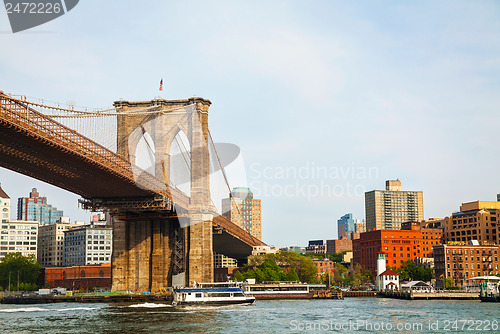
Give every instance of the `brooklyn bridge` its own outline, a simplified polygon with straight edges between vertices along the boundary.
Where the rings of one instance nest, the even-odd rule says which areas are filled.
[[[226,179],[220,157],[213,142],[208,125],[210,101],[200,97],[177,100],[167,100],[160,98],[141,102],[115,101],[112,108],[101,110],[87,110],[29,99],[22,96],[12,96],[0,91],[0,166],[43,181],[81,196],[80,204],[84,209],[110,212],[113,222],[112,291],[128,290],[157,291],[164,287],[214,281],[213,252],[232,257],[243,263],[254,247],[263,243],[221,215],[211,199],[210,180],[214,170],[220,170]],[[188,139],[186,145],[179,141],[179,134]],[[172,150],[174,146],[179,148],[176,155]]]

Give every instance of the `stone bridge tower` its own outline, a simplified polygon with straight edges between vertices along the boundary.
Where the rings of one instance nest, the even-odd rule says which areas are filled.
[[[179,192],[171,183],[171,149],[176,135],[181,132],[185,133],[190,146],[189,156],[190,160],[190,197],[185,203],[175,203],[174,207],[166,211],[156,209],[130,210],[126,208],[113,212],[114,224],[114,233],[112,271],[113,290],[138,290],[158,291],[161,287],[198,282],[213,282],[212,222],[215,210],[211,204],[209,174],[210,174],[208,116],[210,101],[199,97],[181,100],[166,100],[162,99],[140,102],[118,101],[113,104],[121,112],[117,119],[117,153],[125,157],[134,165],[140,165],[139,156],[144,156],[144,152],[139,151],[139,144],[146,142],[149,151],[151,166],[145,170],[164,182],[159,182],[173,192]]]

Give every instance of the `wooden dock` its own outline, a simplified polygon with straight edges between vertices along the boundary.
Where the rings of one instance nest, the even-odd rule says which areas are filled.
[[[344,299],[342,291],[322,291],[318,292],[315,292],[312,297],[314,299]]]
[[[343,297],[376,297],[378,296],[378,292],[374,291],[346,291],[344,292],[343,293]]]
[[[404,299],[413,300],[430,300],[434,299],[439,300],[439,299],[450,300],[472,300],[479,299],[479,292],[470,292],[455,290],[444,290],[446,291],[424,292],[404,292],[386,291],[380,292],[380,296],[390,298]]]

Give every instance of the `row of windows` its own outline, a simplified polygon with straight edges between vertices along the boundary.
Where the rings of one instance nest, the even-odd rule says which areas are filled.
[[[483,255],[482,260],[483,262],[490,261],[492,261],[492,257],[484,257]],[[477,256],[476,259],[477,262],[481,261],[479,256]],[[453,258],[453,261],[457,261],[457,257],[455,255]],[[474,257],[472,255],[470,258],[471,261],[474,261]],[[458,259],[458,261],[462,261],[462,257],[460,256]],[[468,257],[466,255],[465,257],[465,261],[468,261]],[[447,255],[447,261],[451,260],[450,259],[449,255],[448,257]],[[498,261],[498,257],[495,257],[495,261]]]
[[[94,244],[96,245],[97,244],[109,244],[112,242],[110,241],[102,241],[104,240],[99,241],[95,240],[93,243]],[[92,243],[92,242],[90,239],[87,243],[89,245],[93,244]]]
[[[28,231],[17,231],[17,234],[16,231],[1,231],[1,233],[0,234],[5,235],[35,235],[37,234],[36,231],[32,231],[31,233]]]
[[[0,246],[0,249],[3,250],[16,250],[20,251],[25,250],[31,250],[36,251],[36,247],[21,247],[15,246],[17,247],[10,246],[8,247],[4,246]]]
[[[478,234],[478,231],[474,229],[475,230],[465,230],[453,232],[450,232],[450,236],[470,235],[474,235]],[[489,231],[489,229],[485,229],[485,233],[487,234],[491,233]],[[496,234],[496,229],[491,230],[492,234]]]
[[[2,229],[14,229],[27,230],[25,229],[32,230],[37,230],[38,226],[19,225],[2,225]]]
[[[487,254],[491,255],[492,253],[496,255],[498,251],[497,249],[492,250],[490,249],[486,250],[484,249],[482,250],[476,249],[476,254],[479,255],[480,255],[481,250],[483,255]],[[452,252],[452,254],[462,254],[462,249],[457,249],[459,250],[453,249]],[[470,255],[472,255],[474,254],[474,250],[472,249],[465,249],[464,252],[464,254],[468,254],[468,251],[470,251]],[[446,254],[450,254],[450,249],[446,249]]]
[[[0,236],[0,239],[3,240],[37,240],[37,238],[36,237],[22,236]]]
[[[490,275],[498,275],[498,270],[497,272],[487,271],[483,271],[485,272],[478,271],[477,274],[473,271],[469,273],[468,271],[466,272],[465,273],[465,277],[467,277],[472,276],[470,277],[482,276],[483,274],[487,276]],[[454,275],[453,276],[457,277],[458,276],[463,277],[463,273],[453,272]],[[448,271],[447,274],[448,277],[452,277],[451,271]]]
[[[36,245],[36,242],[29,242],[25,241],[23,242],[19,241],[13,242],[15,241],[8,241],[10,242],[5,241],[1,241],[1,245],[31,245]]]
[[[458,269],[463,269],[462,263],[457,266],[456,262],[454,265],[453,263],[453,268],[455,269],[460,268]],[[492,264],[486,265],[488,264],[483,264],[483,270],[486,270],[487,268],[492,269]],[[481,269],[481,265],[479,264],[476,265],[477,269]],[[465,269],[469,269],[469,267],[467,263],[465,265]],[[471,264],[471,269],[475,269],[474,267],[474,263]],[[448,270],[450,268],[450,264],[448,262],[447,266]],[[496,264],[494,269],[498,269],[498,264]]]

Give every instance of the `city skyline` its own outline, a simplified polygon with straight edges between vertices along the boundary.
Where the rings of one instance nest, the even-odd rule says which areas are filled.
[[[202,2],[178,3],[156,3],[130,12],[131,2],[122,2],[120,7],[105,2],[95,11],[95,1],[81,3],[65,16],[23,33],[0,35],[0,41],[18,51],[0,54],[1,91],[91,107],[106,107],[116,100],[149,100],[159,95],[159,80],[163,78],[164,98],[173,99],[197,95],[212,100],[209,123],[215,141],[233,143],[242,148],[240,158],[246,173],[228,172],[231,187],[248,186],[262,202],[262,232],[264,242],[285,247],[318,238],[317,230],[335,237],[337,219],[349,211],[357,218],[364,218],[364,191],[379,189],[386,179],[404,179],[405,188],[422,190],[424,194],[424,218],[442,218],[453,212],[464,202],[495,200],[500,179],[496,168],[500,161],[495,153],[500,116],[497,112],[499,76],[499,5],[491,2],[458,3],[453,1],[393,4],[325,2],[224,2],[222,7]],[[92,213],[77,209],[79,196],[1,168],[0,183],[13,200],[26,195],[31,188],[36,188],[71,219],[87,221]],[[134,45],[125,52],[117,51],[116,45],[126,45],[134,37]],[[7,19],[0,21],[0,31],[11,31]],[[487,182],[480,182],[477,176],[488,176]]]

